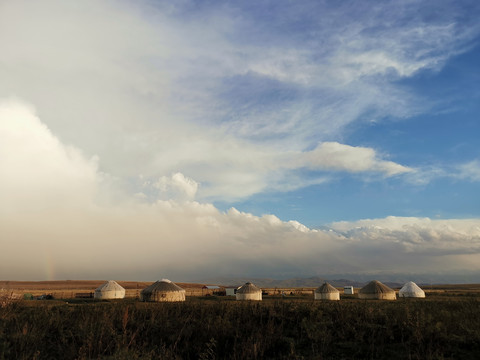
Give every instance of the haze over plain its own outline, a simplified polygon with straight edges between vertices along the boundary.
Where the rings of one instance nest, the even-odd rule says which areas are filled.
[[[379,275],[412,280],[471,282],[480,280],[480,151],[478,147],[480,84],[480,5],[477,1],[341,2],[208,2],[118,1],[0,0],[0,259],[0,276],[4,279],[93,279],[154,280],[165,277],[180,281],[224,275],[280,278],[311,275],[357,277]]]

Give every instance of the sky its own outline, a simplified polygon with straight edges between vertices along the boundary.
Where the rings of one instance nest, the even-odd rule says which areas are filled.
[[[432,282],[480,282],[480,22],[480,2],[472,0],[398,1],[275,1],[41,0],[0,0],[0,280],[112,279],[189,281],[219,277],[283,278],[318,276],[330,279],[342,278]]]

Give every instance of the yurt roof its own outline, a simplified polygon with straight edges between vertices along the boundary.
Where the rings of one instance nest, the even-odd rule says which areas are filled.
[[[181,291],[186,291],[180,287],[169,280],[168,279],[164,279],[162,280],[157,281],[143,290],[144,291],[148,292],[163,291],[168,291],[172,292]]]
[[[394,292],[394,290],[385,285],[378,281],[374,280],[369,283],[359,290],[359,293],[366,294],[372,294],[387,293]]]
[[[248,282],[247,282],[237,290],[237,294],[248,294],[261,292],[261,289],[252,283]]]
[[[337,289],[328,283],[326,281],[324,284],[319,287],[314,291],[317,293],[339,293],[338,289]]]
[[[108,291],[119,291],[126,290],[121,286],[117,283],[117,282],[113,280],[110,280],[98,287],[95,291],[105,292]]]

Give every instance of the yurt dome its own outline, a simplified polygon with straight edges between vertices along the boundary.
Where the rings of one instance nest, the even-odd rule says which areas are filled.
[[[317,288],[314,292],[314,299],[317,300],[340,300],[340,293],[336,288],[329,284],[329,283],[325,282],[324,284]]]
[[[423,298],[425,298],[425,293],[418,285],[411,281],[408,281],[399,291],[399,297]]]
[[[396,300],[396,294],[394,290],[385,285],[378,281],[374,280],[369,283],[361,289],[359,290],[358,297],[361,299],[370,299],[391,300]]]
[[[185,301],[185,290],[170,281],[170,280],[164,279],[154,283],[141,291],[140,298],[142,301],[159,302],[170,302]]]
[[[253,284],[253,283],[248,282],[236,290],[236,300],[254,300],[261,301],[262,299],[262,290],[258,287]]]
[[[96,299],[123,299],[125,296],[125,289],[116,282],[117,281],[110,280],[100,286],[96,289],[95,288],[94,297]]]

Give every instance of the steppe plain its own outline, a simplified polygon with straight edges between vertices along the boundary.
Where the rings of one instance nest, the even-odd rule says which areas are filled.
[[[203,284],[179,284],[187,290],[187,301],[183,303],[142,303],[136,299],[137,295],[149,282],[118,282],[127,289],[127,299],[112,301],[95,301],[91,299],[74,298],[75,294],[91,292],[105,281],[22,282],[2,281],[0,287],[5,297],[14,294],[16,298],[0,307],[0,359],[390,359],[480,359],[480,284],[422,286],[426,293],[426,299],[399,299],[395,301],[361,300],[354,295],[342,295],[341,301],[332,302],[314,301],[308,289],[291,289],[291,295],[266,295],[263,302],[238,302],[232,297],[210,295],[201,297]],[[52,293],[54,300],[23,300],[22,294],[42,295]]]

